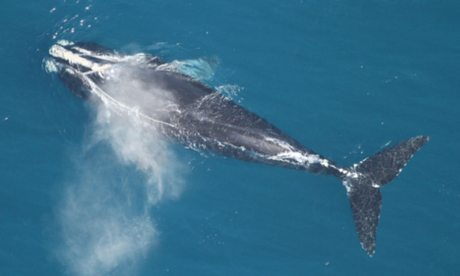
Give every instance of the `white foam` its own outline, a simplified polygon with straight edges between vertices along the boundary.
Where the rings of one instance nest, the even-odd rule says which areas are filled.
[[[182,177],[186,167],[178,162],[169,144],[161,139],[157,129],[158,124],[173,125],[143,113],[144,108],[150,105],[152,99],[145,97],[153,93],[140,85],[132,92],[135,81],[129,79],[130,74],[123,75],[128,87],[97,86],[89,77],[91,73],[99,73],[104,77],[116,77],[117,68],[100,66],[56,44],[50,51],[53,55],[83,64],[94,71],[86,74],[71,70],[73,74],[79,74],[91,86],[92,94],[101,99],[103,104],[97,107],[96,115],[87,137],[84,153],[85,158],[79,159],[80,153],[73,157],[78,160],[75,166],[80,168],[79,178],[67,184],[67,190],[63,197],[59,217],[63,230],[62,235],[63,245],[57,253],[68,266],[72,274],[81,275],[110,275],[123,269],[123,274],[132,275],[136,267],[157,242],[159,234],[149,210],[152,206],[161,204],[165,200],[177,198],[181,193],[184,182]],[[121,179],[111,176],[122,174],[119,170],[104,174],[113,166],[120,166],[124,164],[127,170],[134,167],[140,176]],[[128,62],[124,70],[130,70],[129,62],[141,62],[147,59],[148,55],[139,55],[124,57],[113,55],[112,59],[122,59]],[[161,106],[170,95],[164,95],[164,91],[157,89],[153,94]],[[103,145],[109,146],[112,154],[90,155]],[[113,95],[129,92],[130,99],[138,99],[135,103],[117,99]],[[53,61],[45,61],[45,70],[55,73],[58,69]],[[169,105],[167,109],[174,110],[174,106]]]

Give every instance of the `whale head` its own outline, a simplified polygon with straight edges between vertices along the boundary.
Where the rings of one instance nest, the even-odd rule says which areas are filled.
[[[166,64],[157,57],[144,53],[140,53],[133,55],[123,55],[112,49],[104,47],[92,42],[81,42],[75,43],[62,40],[58,42],[49,49],[49,58],[45,59],[45,70],[49,73],[56,73],[59,78],[72,93],[86,100],[90,99],[92,91],[97,87],[99,88],[113,77],[113,69],[122,67],[126,68],[135,67],[155,70],[159,65]]]
[[[56,73],[61,81],[65,84],[72,93],[86,100],[90,97],[94,85],[99,85],[104,82],[105,76],[103,71],[112,65],[120,61],[120,55],[115,51],[91,42],[70,43],[65,41],[60,41],[49,49],[49,58],[45,62],[45,68],[48,73]]]

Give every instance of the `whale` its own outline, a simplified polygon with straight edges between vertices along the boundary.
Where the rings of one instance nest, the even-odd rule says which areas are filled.
[[[356,164],[348,165],[340,165],[306,147],[275,126],[199,80],[177,70],[172,63],[146,53],[125,54],[92,42],[76,42],[60,41],[50,47],[45,63],[45,68],[49,73],[56,74],[62,83],[75,95],[95,105],[103,105],[123,116],[134,117],[145,126],[153,128],[165,139],[179,145],[202,152],[210,152],[244,161],[299,170],[318,175],[328,175],[338,178],[345,187],[349,200],[356,231],[362,247],[371,258],[376,250],[376,235],[382,204],[381,188],[394,180],[414,154],[429,140],[429,136],[421,135],[402,141],[384,149]]]

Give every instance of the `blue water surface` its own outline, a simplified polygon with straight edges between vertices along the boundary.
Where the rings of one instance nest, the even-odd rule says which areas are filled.
[[[0,124],[0,275],[385,275],[460,275],[460,188],[459,181],[460,93],[460,4],[456,1],[390,1],[380,0],[360,1],[268,0],[262,1],[220,0],[90,1],[78,0],[26,1],[6,1],[1,9]],[[146,177],[137,167],[122,159],[108,142],[92,143],[96,113],[93,107],[71,94],[56,77],[45,72],[43,62],[51,46],[61,39],[73,41],[91,41],[127,53],[148,52],[167,61],[212,57],[221,61],[214,76],[208,83],[212,87],[231,87],[232,99],[269,121],[309,148],[343,165],[352,165],[380,150],[386,145],[418,135],[430,135],[431,141],[416,154],[396,180],[383,188],[383,207],[377,234],[377,250],[372,259],[362,250],[355,231],[346,191],[338,179],[196,153],[177,146],[169,146],[181,175],[181,193],[148,206],[148,223],[138,225],[146,205],[142,190]],[[123,225],[105,223],[112,215]],[[146,238],[138,233],[154,233]],[[110,234],[98,236],[95,231]]]

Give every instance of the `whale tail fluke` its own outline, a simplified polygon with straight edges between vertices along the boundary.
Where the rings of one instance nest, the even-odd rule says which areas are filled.
[[[429,136],[418,136],[407,140],[402,141],[391,147],[387,148],[368,158],[348,168],[349,172],[342,179],[347,191],[358,236],[361,242],[363,249],[372,257],[376,247],[376,232],[380,216],[382,200],[382,195],[379,188],[389,183],[398,176],[401,171],[413,155],[429,140]]]

